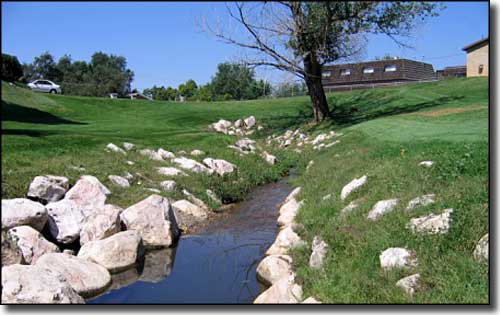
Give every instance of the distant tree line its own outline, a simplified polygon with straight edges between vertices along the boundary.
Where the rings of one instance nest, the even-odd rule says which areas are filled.
[[[24,82],[29,82],[38,79],[47,79],[61,85],[63,94],[89,96],[107,96],[111,93],[117,93],[122,96],[130,92],[131,83],[134,77],[133,71],[127,68],[127,63],[125,57],[108,54],[101,52],[97,52],[92,55],[90,62],[80,61],[73,61],[70,55],[64,55],[56,62],[53,56],[50,53],[46,52],[35,58],[32,63],[22,65],[22,77],[19,79]]]
[[[178,100],[181,96],[187,100],[204,101],[239,100],[244,100],[255,99],[271,95],[272,89],[271,84],[263,80],[256,80],[254,70],[240,64],[232,63],[222,63],[218,65],[216,74],[213,76],[210,82],[199,87],[194,80],[189,80],[176,88],[170,87],[159,87],[155,86],[144,90],[144,94],[150,95],[156,100]]]

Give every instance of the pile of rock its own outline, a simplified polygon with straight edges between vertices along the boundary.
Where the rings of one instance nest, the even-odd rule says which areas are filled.
[[[263,127],[259,125],[258,127],[256,124],[256,120],[254,116],[249,116],[249,117],[242,119],[237,120],[233,123],[227,120],[221,119],[219,121],[209,125],[209,130],[211,130],[229,135],[245,136],[253,134],[255,131],[254,126],[259,130],[263,129]]]
[[[111,193],[95,176],[82,176],[71,189],[67,178],[47,175],[36,177],[30,185],[28,196],[38,201],[21,198],[2,200],[2,303],[84,303],[84,299],[100,294],[111,285],[112,274],[131,268],[144,259],[145,249],[162,248],[173,246],[180,234],[175,211],[169,200],[158,195],[152,195],[124,210],[119,207],[106,203],[107,196]],[[61,249],[69,247],[75,248],[81,247],[75,257]]]

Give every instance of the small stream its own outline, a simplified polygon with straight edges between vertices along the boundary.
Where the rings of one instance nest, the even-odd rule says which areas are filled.
[[[107,292],[95,298],[88,300],[88,304],[104,304],[109,303],[124,304],[128,303],[143,304],[151,303],[158,304],[252,303],[263,288],[256,278],[256,267],[263,258],[266,250],[273,243],[278,231],[276,223],[278,212],[277,207],[293,189],[287,184],[287,177],[279,181],[258,187],[251,192],[248,199],[229,210],[227,215],[200,230],[195,234],[181,237],[175,248],[147,252],[142,270],[132,269],[113,276],[113,284]]]

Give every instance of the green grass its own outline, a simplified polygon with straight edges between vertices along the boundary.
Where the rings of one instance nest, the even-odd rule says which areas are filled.
[[[24,196],[33,177],[42,174],[65,175],[74,183],[81,173],[73,170],[69,166],[82,166],[113,190],[110,202],[125,207],[148,196],[141,186],[154,187],[163,178],[155,172],[154,167],[168,164],[148,160],[136,153],[129,153],[126,157],[104,151],[105,145],[110,142],[120,145],[124,141],[135,143],[139,148],[163,148],[171,151],[199,149],[207,152],[209,157],[226,159],[238,165],[238,174],[222,178],[197,175],[177,179],[178,183],[208,202],[204,194],[205,188],[212,188],[227,202],[240,201],[253,186],[278,179],[291,167],[296,167],[299,174],[292,183],[304,187],[299,197],[307,200],[296,220],[306,226],[300,235],[310,243],[315,235],[320,235],[330,246],[323,272],[308,269],[309,248],[303,247],[292,252],[299,277],[303,280],[304,294],[331,303],[488,303],[488,265],[474,262],[472,255],[477,240],[488,231],[488,80],[483,78],[471,79],[456,79],[392,88],[336,93],[327,96],[336,120],[318,125],[307,124],[312,117],[307,97],[237,102],[203,103],[182,103],[133,101],[37,94],[2,83],[2,199]],[[272,168],[257,156],[239,156],[226,147],[235,141],[234,137],[206,131],[207,125],[221,118],[233,120],[253,114],[266,129],[252,137],[259,140],[270,134],[300,127],[314,134],[331,130],[343,133],[340,144],[321,151],[306,150],[299,155],[291,150],[267,149],[278,156],[280,163]],[[449,234],[438,236],[416,235],[404,228],[411,218],[430,213],[439,213],[446,208],[454,208],[453,221]],[[378,258],[383,249],[397,246],[406,247],[416,251],[420,263],[414,270],[382,272]],[[117,190],[107,179],[108,174],[120,174],[125,171],[139,172],[154,182]],[[396,210],[375,222],[367,222],[366,215],[376,201],[397,197],[402,201]],[[394,285],[399,278],[417,272],[421,273],[422,284],[412,299]],[[436,204],[407,213],[402,210],[410,199],[426,193],[436,193]],[[368,174],[368,183],[344,202],[340,201],[340,191],[344,185],[363,174]],[[346,217],[339,217],[339,211],[351,201],[362,197],[362,205]],[[421,160],[434,160],[437,164],[428,169],[417,166]],[[316,163],[307,173],[305,167],[312,158]],[[179,193],[161,193],[167,197],[180,198]],[[332,193],[336,197],[324,202],[322,196]],[[126,160],[136,161],[134,166],[127,166]]]

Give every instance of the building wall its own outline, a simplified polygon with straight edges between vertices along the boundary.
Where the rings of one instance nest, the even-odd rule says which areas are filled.
[[[489,44],[487,43],[481,47],[472,50],[467,53],[467,77],[485,76],[489,76],[489,69],[488,56]],[[479,66],[483,64],[483,69],[482,73],[479,73]]]

